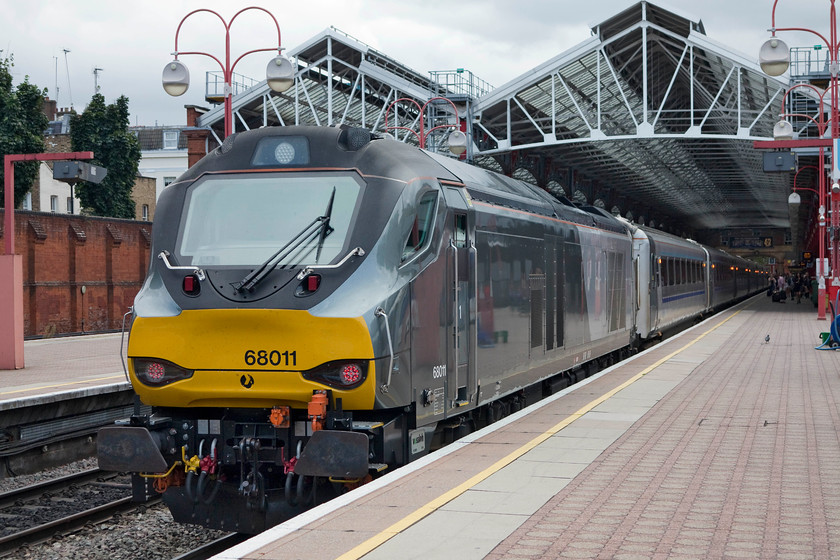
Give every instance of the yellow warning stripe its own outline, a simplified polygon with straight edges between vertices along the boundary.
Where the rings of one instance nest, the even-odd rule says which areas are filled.
[[[119,374],[106,377],[94,378],[59,384],[54,385],[38,386],[16,390],[0,392],[0,396],[26,392],[39,391],[43,389],[60,388],[69,386],[116,379],[126,380],[124,374]]]

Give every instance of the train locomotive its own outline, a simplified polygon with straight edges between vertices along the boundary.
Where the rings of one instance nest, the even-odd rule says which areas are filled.
[[[134,305],[127,349],[128,374],[141,406],[131,417],[99,432],[97,444],[101,469],[132,472],[136,488],[156,487],[177,521],[246,533],[260,532],[318,502],[404,464],[618,360],[668,328],[766,287],[766,278],[756,265],[693,242],[626,222],[594,207],[580,207],[531,185],[354,127],[272,127],[234,134],[162,192],[157,205],[148,275]]]

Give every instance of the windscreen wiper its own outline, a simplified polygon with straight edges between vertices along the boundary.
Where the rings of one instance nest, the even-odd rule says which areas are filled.
[[[325,214],[320,218],[324,219],[319,232],[319,238],[315,260],[316,265],[319,261],[324,241],[334,230],[330,225],[330,221],[335,193],[336,191],[334,186]],[[289,258],[289,264],[280,266],[280,268],[294,267],[299,265],[306,258],[311,254],[312,250],[307,241],[302,244],[300,249],[293,257]]]
[[[319,250],[323,239],[333,231],[329,224],[335,192],[334,188],[325,215],[317,217],[299,232],[285,245],[272,255],[259,267],[244,277],[242,281],[233,285],[234,289],[238,292],[250,291],[273,270],[279,262],[286,258],[301,247],[305,248],[315,237],[320,235]],[[296,259],[303,249],[295,255]],[[306,254],[312,251],[310,249]]]
[[[336,189],[334,186],[324,217],[326,218],[322,225],[316,255],[316,263],[319,261],[324,242],[327,236],[331,234],[334,230],[330,225],[330,222],[334,199],[336,193]]]

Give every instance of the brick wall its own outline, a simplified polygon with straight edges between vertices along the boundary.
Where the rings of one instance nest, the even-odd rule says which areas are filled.
[[[149,260],[151,233],[151,222],[77,216],[37,212],[15,211],[15,252],[23,256],[24,336],[51,336],[55,334],[106,331],[121,328],[123,316],[131,305],[144,280]],[[0,221],[4,212],[0,208]],[[0,242],[0,255],[4,246]],[[1,239],[6,232],[0,232]]]

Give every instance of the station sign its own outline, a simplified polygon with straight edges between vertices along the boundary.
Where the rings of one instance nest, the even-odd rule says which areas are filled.
[[[788,172],[796,170],[796,158],[794,153],[789,151],[772,151],[763,153],[763,170],[766,172]]]
[[[98,184],[104,179],[107,173],[106,168],[79,161],[56,161],[53,168],[53,179],[71,184],[74,184],[80,181],[86,181]]]

